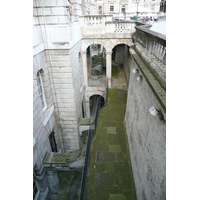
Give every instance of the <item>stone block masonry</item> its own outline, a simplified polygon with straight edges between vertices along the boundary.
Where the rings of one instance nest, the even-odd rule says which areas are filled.
[[[53,129],[55,133],[55,139],[57,144],[57,148],[59,149],[61,148],[60,143],[57,127],[55,119],[55,113],[51,111],[51,115],[48,115],[49,111],[52,110],[53,102],[53,95],[51,91],[50,78],[46,62],[46,55],[45,51],[41,51],[43,52],[36,54],[33,58],[33,136],[35,140],[35,143],[33,147],[34,157],[33,163],[33,167],[36,167],[38,171],[42,170],[42,158],[45,156],[46,152],[51,151],[51,145],[50,147],[49,136]],[[42,84],[43,84],[43,88],[45,96],[46,103],[46,107],[45,109],[43,108],[39,94],[37,82],[37,72],[40,71]]]
[[[149,199],[159,200],[162,199],[166,199],[166,140],[166,126],[164,122],[159,119],[159,115],[155,117],[150,114],[149,109],[153,106],[158,109],[162,112],[165,119],[165,108],[160,102],[158,98],[155,94],[156,90],[155,88],[153,89],[150,85],[151,80],[147,80],[150,75],[148,70],[148,74],[149,75],[145,74],[141,83],[137,79],[138,75],[143,75],[143,74],[140,68],[144,71],[145,65],[137,59],[135,62],[135,58],[140,59],[135,55],[132,60],[131,64],[129,84],[126,113],[125,116],[125,121],[131,159],[131,163],[134,176],[137,198],[138,200]],[[134,74],[132,71],[133,67],[139,69],[139,74]],[[144,66],[139,66],[141,64]]]
[[[79,132],[79,127],[78,122],[82,115],[82,105],[83,95],[80,91],[81,84],[80,79],[81,74],[79,70],[80,69],[79,64],[79,58],[78,60],[80,49],[80,42],[79,42],[69,50],[47,50],[49,71],[50,72],[51,84],[57,120],[60,125],[60,134],[62,142],[63,147],[62,151],[73,150],[79,149],[79,139],[80,141]]]

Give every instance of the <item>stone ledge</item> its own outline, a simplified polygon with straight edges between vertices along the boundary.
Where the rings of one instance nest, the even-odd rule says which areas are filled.
[[[79,125],[90,125],[92,122],[93,121],[92,118],[80,118],[79,123]]]
[[[150,70],[148,68],[143,62],[137,54],[132,54],[132,58],[134,59],[142,73],[146,79],[153,92],[160,103],[165,112],[166,112],[166,93],[164,89],[162,88],[160,84],[152,74]]]

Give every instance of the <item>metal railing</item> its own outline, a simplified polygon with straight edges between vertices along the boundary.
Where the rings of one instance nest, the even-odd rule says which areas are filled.
[[[92,122],[89,127],[88,137],[86,147],[85,154],[85,158],[84,165],[82,170],[82,174],[81,185],[79,195],[79,200],[83,200],[84,199],[85,191],[86,180],[88,168],[89,161],[90,149],[92,138],[95,136],[97,127],[98,118],[99,110],[106,106],[108,99],[108,82],[106,77],[106,91],[104,95],[104,105],[101,106],[101,102],[102,96],[101,96],[97,98],[97,102],[95,112],[94,118]]]

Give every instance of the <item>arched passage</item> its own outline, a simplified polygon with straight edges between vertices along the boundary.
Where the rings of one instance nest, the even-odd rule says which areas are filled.
[[[129,46],[125,44],[119,44],[115,46],[112,51],[112,87],[115,88],[127,88],[127,86],[129,79],[129,71],[131,63],[131,58],[129,52]]]
[[[116,38],[118,39],[106,38],[91,39],[87,38],[89,39],[83,39],[82,42],[82,56],[83,66],[84,78],[84,82],[85,86],[89,86],[88,83],[88,69],[87,64],[88,66],[87,59],[88,47],[93,44],[98,44],[102,45],[105,49],[106,65],[106,75],[108,82],[108,87],[111,88],[112,67],[112,51],[115,46],[119,44],[124,44],[128,46],[131,45],[132,41],[132,38]],[[98,82],[98,80],[94,83],[98,84],[95,86],[102,86],[104,87],[106,85],[101,85],[101,82]]]
[[[93,95],[89,98],[90,112],[90,117],[94,117],[96,112],[97,105],[97,101],[99,98],[100,107],[102,107],[105,103],[104,97],[100,95]]]
[[[91,44],[87,49],[87,59],[88,77],[92,76],[96,76],[104,74],[105,76],[106,72],[106,52],[104,47],[100,44]]]

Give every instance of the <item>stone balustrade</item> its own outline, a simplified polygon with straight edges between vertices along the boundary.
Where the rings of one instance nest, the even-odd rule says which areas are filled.
[[[147,53],[150,58],[154,58],[158,61],[162,63],[164,65],[166,65],[166,36],[162,34],[147,29],[151,27],[151,25],[145,25],[141,23],[137,23],[138,26],[135,27],[136,31],[136,42],[138,42],[143,48]]]
[[[111,21],[112,19],[112,15],[86,15],[81,17],[80,16],[81,23],[82,21],[82,26],[105,26],[105,22],[107,21]]]
[[[130,21],[114,21],[110,22],[106,22],[106,26],[110,26],[115,28],[114,29],[113,31],[116,33],[130,33],[135,32],[135,23]]]
[[[115,37],[120,37],[120,33],[126,34],[129,34],[125,37],[129,37],[132,32],[135,32],[135,22],[128,21],[113,21],[112,19],[112,15],[89,15],[81,17],[82,25],[82,35],[87,37],[87,35],[96,35],[105,35],[108,33],[110,38],[110,33],[114,34],[116,34],[111,36]],[[121,37],[123,37],[126,35],[123,35],[121,34]]]

